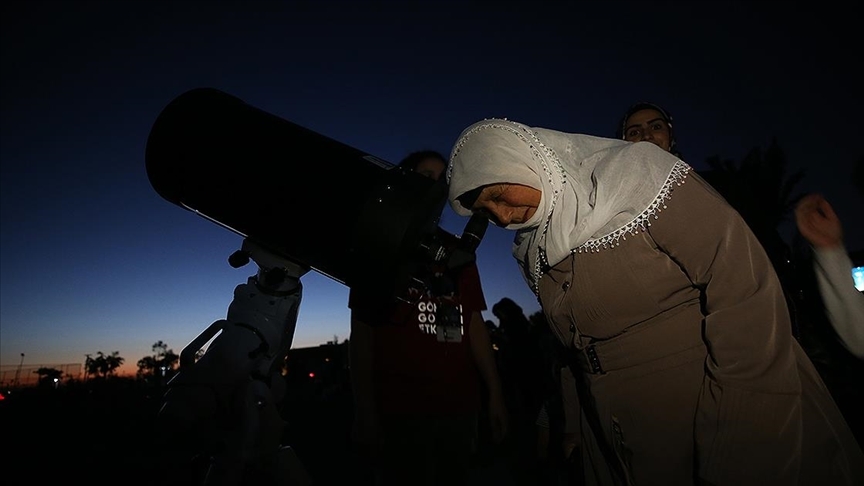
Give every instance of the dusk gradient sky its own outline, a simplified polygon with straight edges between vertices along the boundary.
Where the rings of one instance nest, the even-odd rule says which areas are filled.
[[[850,180],[853,163],[864,155],[864,102],[859,29],[851,3],[827,1],[794,4],[775,2],[573,2],[153,1],[6,1],[0,9],[0,116],[0,363],[15,366],[24,352],[26,365],[82,363],[86,354],[119,351],[129,372],[159,339],[177,352],[215,320],[224,318],[235,287],[255,271],[253,264],[235,270],[226,258],[241,246],[241,237],[162,199],[150,186],[143,161],[150,128],[161,110],[176,96],[196,87],[216,87],[263,110],[394,163],[413,150],[434,149],[447,154],[462,129],[483,118],[504,117],[535,126],[612,137],[622,112],[634,101],[656,101],[672,113],[683,159],[699,170],[710,155],[739,160],[754,146],[767,147],[774,136],[787,155],[791,171],[806,169],[799,191],[820,191],[832,201],[847,228],[847,247],[864,250],[862,200]],[[312,271],[303,277],[304,290],[294,347],[312,346],[349,336],[348,288]],[[513,298],[529,314],[540,309],[509,254],[513,232],[490,228],[478,251],[478,264],[489,307],[503,297]],[[467,221],[446,208],[442,226],[458,234]],[[321,199],[295,211],[314,211]]]

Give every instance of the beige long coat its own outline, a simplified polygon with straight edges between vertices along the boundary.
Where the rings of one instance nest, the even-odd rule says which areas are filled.
[[[555,332],[578,360],[573,368],[581,389],[577,405],[571,395],[568,417],[580,430],[587,485],[695,485],[864,485],[864,455],[809,359],[793,337],[782,290],[766,254],[741,217],[696,174],[691,173],[644,232],[629,237],[618,246],[591,253],[575,253],[545,274],[539,281],[540,304]]]

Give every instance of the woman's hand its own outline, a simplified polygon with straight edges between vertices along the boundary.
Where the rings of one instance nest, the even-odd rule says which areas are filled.
[[[843,231],[840,221],[832,207],[822,195],[812,194],[801,199],[795,208],[795,219],[799,231],[815,248],[834,248],[842,246]]]

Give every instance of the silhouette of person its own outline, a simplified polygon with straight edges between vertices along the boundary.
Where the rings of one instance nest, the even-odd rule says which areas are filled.
[[[544,374],[543,359],[536,333],[531,323],[520,306],[510,298],[504,297],[492,306],[492,312],[499,322],[499,328],[504,337],[500,352],[501,375],[504,386],[504,394],[510,419],[510,434],[503,447],[507,463],[517,484],[536,484],[535,476],[538,458],[536,453],[537,435],[536,421],[543,401],[542,386],[547,378]]]
[[[455,269],[431,261],[426,265],[423,288],[411,288],[384,309],[379,302],[371,302],[352,290],[348,297],[351,314],[351,377],[355,406],[353,441],[368,452],[374,471],[375,485],[458,485],[464,483],[477,442],[477,422],[483,388],[488,406],[487,415],[494,440],[498,441],[506,434],[507,414],[487,328],[481,314],[486,305],[476,266],[473,262]],[[399,166],[438,180],[446,166],[445,157],[433,151],[419,151],[406,156]],[[443,243],[452,248],[458,242],[452,234],[438,231]]]

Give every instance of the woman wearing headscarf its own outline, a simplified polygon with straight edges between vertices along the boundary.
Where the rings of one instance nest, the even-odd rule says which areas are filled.
[[[638,102],[629,107],[620,121],[616,134],[616,138],[632,142],[647,141],[652,143],[680,158],[682,154],[678,151],[673,126],[673,119],[670,113],[659,105],[649,102]]]
[[[634,143],[530,127],[508,120],[488,119],[468,127],[454,145],[448,170],[450,204],[458,214],[484,213],[493,223],[516,232],[512,252],[528,285],[533,290],[554,333],[569,350],[575,364],[571,368],[579,389],[582,459],[586,485],[864,485],[864,455],[812,365],[792,335],[780,283],[765,252],[737,212],[682,160],[650,143]]]

